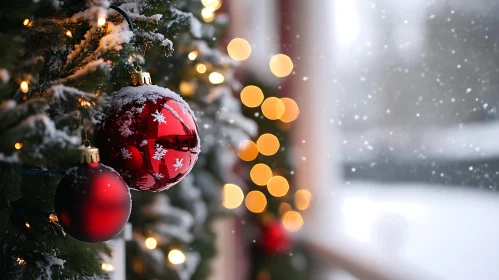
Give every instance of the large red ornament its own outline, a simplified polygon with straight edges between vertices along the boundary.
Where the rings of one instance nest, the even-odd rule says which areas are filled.
[[[275,220],[270,222],[262,227],[262,246],[265,251],[272,254],[277,253],[281,253],[286,252],[290,250],[292,245],[290,236],[279,221]]]
[[[200,151],[200,141],[195,117],[188,105],[180,96],[169,90],[155,85],[144,85],[136,87],[126,87],[115,93],[112,97],[112,103],[102,127],[99,143],[102,153],[102,161],[117,170],[122,176],[130,187],[145,191],[163,191],[174,185],[184,178],[194,166]]]
[[[131,207],[131,199],[129,189],[125,182],[116,171],[98,162],[98,149],[94,148],[86,148],[86,155],[81,157],[86,162],[70,169],[65,177],[60,181],[56,191],[54,204],[56,213],[59,221],[66,233],[79,240],[85,242],[94,243],[106,241],[116,236],[122,230],[129,218]]]

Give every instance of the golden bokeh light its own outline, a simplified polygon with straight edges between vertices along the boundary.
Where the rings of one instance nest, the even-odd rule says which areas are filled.
[[[294,199],[296,208],[300,210],[305,210],[308,208],[309,208],[312,197],[312,195],[310,191],[303,189],[296,191]]]
[[[223,206],[229,209],[234,209],[240,206],[244,200],[244,196],[243,192],[240,187],[234,184],[225,184],[223,190]]]
[[[245,60],[250,56],[251,52],[252,51],[251,46],[247,40],[240,38],[235,38],[230,41],[230,42],[227,47],[227,51],[230,57],[236,61],[241,61]]]
[[[282,218],[282,223],[285,229],[291,232],[295,232],[299,231],[302,227],[304,223],[303,219],[300,213],[299,213],[295,211],[289,211],[285,213],[284,214]]]
[[[101,268],[104,271],[110,272],[115,270],[114,266],[111,264],[106,263],[102,263]]]
[[[267,188],[268,190],[271,195],[275,197],[282,197],[286,195],[289,189],[289,184],[287,180],[284,177],[280,176],[274,176],[268,181]]]
[[[285,109],[284,114],[278,119],[281,121],[287,123],[291,122],[297,119],[300,113],[300,112],[299,108],[297,104],[293,99],[284,97],[280,99],[283,103],[285,105]]]
[[[65,34],[67,34],[65,35],[71,38],[73,37],[72,32],[68,30],[67,30]]]
[[[257,143],[256,143],[258,151],[262,154],[266,156],[270,156],[275,154],[279,149],[280,145],[278,138],[275,135],[267,133],[262,135],[257,139]]]
[[[23,146],[24,145],[20,142],[16,142],[18,143],[15,143],[14,147],[16,148],[14,149],[20,150]]]
[[[292,210],[292,209],[291,205],[285,202],[282,202],[279,207],[278,210],[279,215],[282,215],[287,212]]]
[[[188,59],[190,60],[194,60],[198,57],[198,53],[197,51],[193,51],[188,54]]]
[[[282,54],[277,54],[272,57],[269,63],[270,69],[273,74],[277,77],[285,77],[289,75],[292,72],[293,68],[293,63],[289,56]]]
[[[181,264],[185,262],[186,258],[185,254],[181,251],[177,249],[173,249],[169,252],[168,257],[168,259],[171,263],[176,265]]]
[[[207,68],[205,64],[201,63],[200,63],[196,65],[196,69],[198,73],[202,74],[206,72]]]
[[[23,25],[26,26],[30,23],[30,20],[26,18],[23,22]]]
[[[245,201],[245,204],[248,210],[254,213],[260,213],[264,211],[266,207],[267,203],[267,200],[265,196],[262,192],[258,191],[252,191],[247,194]]]
[[[197,86],[196,82],[192,81],[182,81],[179,86],[179,90],[182,96],[193,96],[197,88]]]
[[[210,8],[203,8],[201,12],[201,15],[204,21],[208,23],[214,20],[215,16],[214,10]]]
[[[244,140],[239,144],[238,151],[238,155],[242,160],[247,161],[251,161],[255,159],[258,155],[258,151],[257,144],[254,142],[250,140]]]
[[[106,21],[106,19],[102,17],[99,17],[97,22],[98,26],[102,26],[105,25]]]
[[[261,108],[263,114],[267,119],[272,120],[276,120],[280,118],[284,115],[285,111],[285,105],[281,99],[274,97],[267,97],[263,102]]]
[[[262,163],[258,163],[253,166],[250,172],[250,175],[251,179],[256,185],[263,186],[267,185],[268,182],[272,176],[272,172],[271,168],[267,165]]]
[[[27,221],[25,224],[26,228],[30,228],[30,225]]]
[[[22,81],[20,84],[20,89],[23,93],[27,93],[29,90],[28,82],[26,81]]]
[[[209,76],[209,81],[213,84],[220,84],[224,82],[224,77],[221,73],[215,72],[211,72]]]
[[[16,262],[20,265],[25,265],[26,263],[26,261],[22,258],[18,257],[16,260]]]
[[[150,237],[145,240],[145,245],[148,249],[152,249],[151,250],[156,248],[157,244],[157,240],[155,238],[151,237]]]
[[[216,10],[220,8],[222,4],[222,1],[220,0],[201,0],[201,4],[202,3],[204,7],[214,10]]]
[[[244,87],[240,94],[240,98],[243,104],[248,107],[250,108],[254,108],[259,106],[263,101],[264,97],[264,95],[262,91],[259,87],[252,85],[251,85]]]

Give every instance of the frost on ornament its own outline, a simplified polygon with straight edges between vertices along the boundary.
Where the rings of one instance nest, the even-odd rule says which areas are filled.
[[[145,85],[137,87],[126,87],[117,92],[112,96],[111,105],[101,129],[98,141],[101,152],[102,162],[116,169],[123,177],[129,186],[144,191],[160,191],[165,190],[182,180],[190,171],[197,160],[200,149],[200,142],[196,120],[194,114],[185,101],[177,94],[167,89],[153,85]]]

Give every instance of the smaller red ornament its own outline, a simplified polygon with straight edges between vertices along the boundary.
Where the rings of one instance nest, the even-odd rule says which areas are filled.
[[[138,170],[142,167],[143,163],[143,156],[139,150],[139,149],[132,145],[127,145],[121,149],[122,159],[123,157],[124,164],[128,169],[134,171]]]
[[[263,248],[266,252],[271,254],[287,252],[291,249],[292,242],[290,237],[288,233],[284,228],[280,222],[276,220],[274,220],[265,225],[262,226],[262,238],[261,243]]]
[[[84,148],[79,165],[68,170],[67,175],[61,179],[56,190],[54,204],[56,213],[60,223],[66,233],[78,240],[90,243],[104,242],[116,236],[122,230],[129,218],[131,207],[131,199],[129,189],[125,182],[116,171],[109,167],[99,163],[99,156],[98,149],[94,148]]]

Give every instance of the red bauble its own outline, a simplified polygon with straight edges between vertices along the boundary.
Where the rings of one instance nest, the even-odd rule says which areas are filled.
[[[85,242],[94,243],[106,241],[116,236],[122,230],[129,218],[131,207],[131,199],[129,190],[124,180],[120,177],[118,173],[111,168],[101,164],[93,162],[89,164],[81,164],[70,169],[65,177],[63,177],[58,186],[56,191],[54,204],[56,213],[60,223],[66,233],[79,240]]]
[[[102,155],[102,162],[116,169],[122,176],[130,187],[145,191],[161,191],[169,188],[177,183],[187,175],[193,167],[200,151],[200,141],[195,116],[185,101],[172,91],[164,88],[152,85],[144,85],[137,87],[125,87],[113,95],[112,103],[102,127],[99,141],[99,145]]]
[[[279,253],[286,252],[290,250],[292,245],[290,236],[279,221],[273,221],[268,224],[262,227],[262,246],[264,250],[268,253]]]

